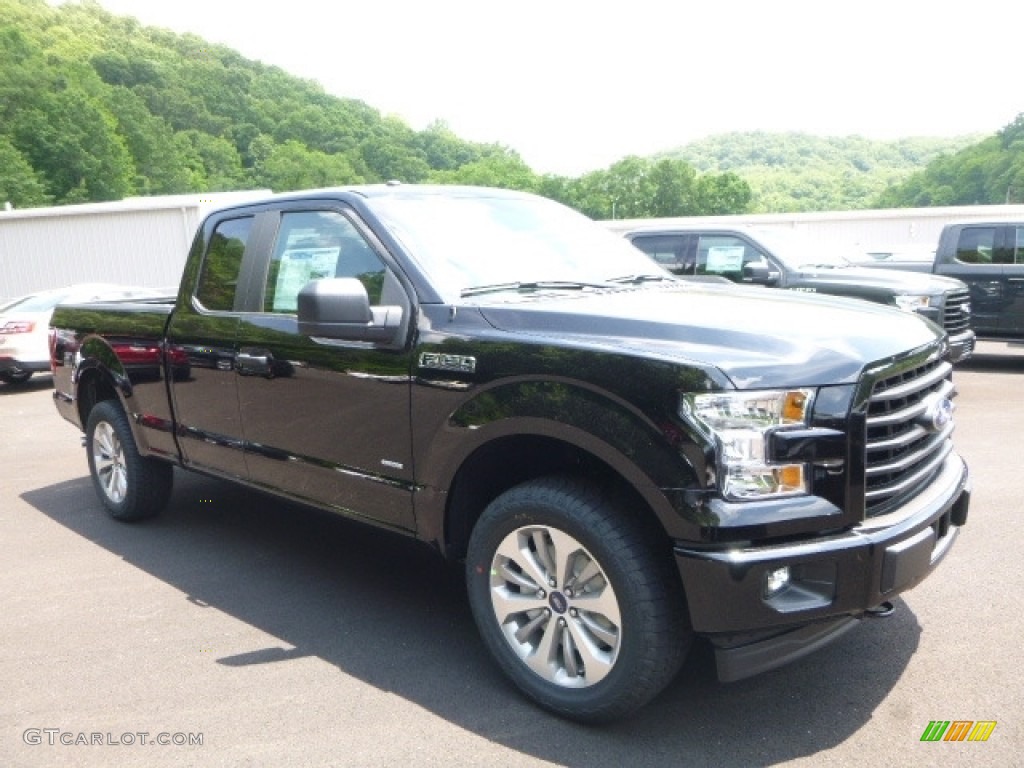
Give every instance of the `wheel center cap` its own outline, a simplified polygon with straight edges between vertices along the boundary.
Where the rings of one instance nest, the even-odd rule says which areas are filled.
[[[549,604],[552,610],[558,614],[564,614],[568,608],[568,602],[565,596],[560,592],[551,592],[549,599]]]

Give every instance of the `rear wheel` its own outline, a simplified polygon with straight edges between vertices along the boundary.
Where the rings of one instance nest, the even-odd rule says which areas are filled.
[[[25,383],[32,377],[32,371],[19,371],[15,372],[11,371],[6,371],[1,373],[0,374],[0,382],[13,385]]]
[[[89,466],[95,490],[111,516],[121,521],[132,521],[154,516],[160,512],[168,501],[173,479],[173,469],[170,464],[144,457],[139,453],[126,416],[117,401],[105,400],[97,404],[89,414],[86,431],[86,443]]]
[[[567,478],[544,478],[515,487],[496,499],[485,511],[472,532],[467,561],[468,592],[473,614],[487,647],[513,682],[540,705],[562,716],[585,722],[597,722],[624,716],[648,702],[672,680],[683,661],[691,636],[685,622],[684,599],[669,560],[657,553],[657,540],[637,521],[593,489]]]

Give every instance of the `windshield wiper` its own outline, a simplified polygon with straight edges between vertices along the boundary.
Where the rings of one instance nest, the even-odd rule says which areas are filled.
[[[648,282],[672,281],[676,278],[670,275],[646,274],[632,274],[608,279],[608,283],[625,284],[639,284]]]
[[[528,282],[512,282],[466,288],[461,291],[460,296],[465,297],[487,293],[517,291],[527,292],[541,290],[583,290],[589,288],[605,288],[607,284],[570,281],[530,281]]]

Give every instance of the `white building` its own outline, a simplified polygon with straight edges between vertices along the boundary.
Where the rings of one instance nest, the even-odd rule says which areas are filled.
[[[176,289],[187,254],[199,223],[210,210],[268,194],[269,190],[134,198],[113,202],[26,209],[0,210],[0,301],[36,291],[86,282],[104,282]]]
[[[175,289],[198,225],[211,209],[268,195],[270,190],[247,191],[136,198],[115,202],[0,211],[0,301],[36,291],[84,282],[106,282]],[[997,205],[932,208],[898,209],[655,219],[612,220],[601,223],[618,232],[643,227],[690,223],[739,223],[780,226],[801,230],[823,247],[864,252],[922,250],[936,246],[941,227],[951,220],[1024,217],[1024,205]]]

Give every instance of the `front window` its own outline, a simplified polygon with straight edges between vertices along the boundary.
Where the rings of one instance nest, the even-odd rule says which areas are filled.
[[[297,294],[307,282],[323,278],[348,277],[359,279],[366,289],[371,304],[380,304],[385,272],[384,263],[363,238],[349,219],[337,211],[289,211],[282,215],[277,244],[271,258],[265,286],[263,311],[267,312],[293,314],[297,312]]]
[[[601,284],[624,276],[647,275],[670,276],[626,240],[564,205],[537,196],[490,196],[475,192],[464,195],[448,194],[369,198],[367,203],[388,226],[447,299],[480,287],[531,282]]]
[[[769,265],[763,253],[741,238],[730,235],[701,235],[698,240],[696,260],[696,275],[718,275],[737,281],[742,280],[744,267],[751,264],[758,264],[767,268]]]

